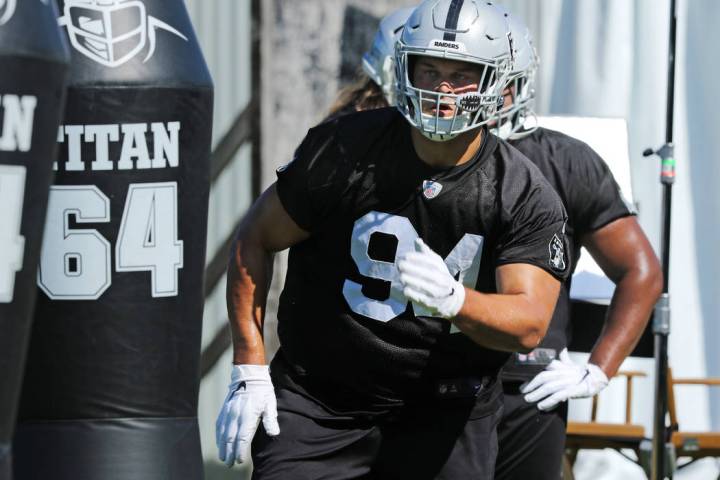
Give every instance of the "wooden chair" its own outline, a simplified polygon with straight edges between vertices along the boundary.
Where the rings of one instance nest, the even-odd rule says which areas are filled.
[[[589,422],[568,422],[567,428],[566,449],[564,472],[564,480],[572,480],[572,467],[574,465],[579,449],[601,449],[610,448],[619,451],[623,449],[632,449],[639,460],[640,456],[640,443],[647,439],[644,426],[632,423],[632,404],[633,378],[638,377],[645,377],[646,373],[639,371],[620,371],[616,376],[626,377],[626,390],[625,423],[606,423],[597,421],[598,396],[593,397],[592,402],[591,418]]]
[[[605,423],[597,422],[597,396],[593,397],[590,422],[568,422],[567,430],[566,453],[564,467],[564,480],[573,480],[572,469],[579,449],[632,449],[640,460],[640,445],[643,440],[649,440],[642,425],[633,424],[631,420],[632,388],[632,378],[646,376],[643,372],[635,371],[618,372],[618,376],[626,377],[627,386],[626,395],[626,414],[624,423]],[[676,459],[690,459],[677,467],[683,468],[701,458],[712,457],[720,458],[720,432],[694,432],[682,430],[678,422],[675,398],[675,387],[682,385],[720,386],[720,378],[673,378],[672,369],[668,369],[668,409],[671,431],[671,442],[674,446]]]
[[[673,378],[672,369],[668,369],[668,408],[672,432],[671,441],[676,451],[676,458],[690,458],[687,462],[678,467],[682,468],[699,459],[707,457],[720,457],[720,432],[695,432],[683,431],[678,423],[675,399],[675,386],[686,385],[720,386],[720,378]]]

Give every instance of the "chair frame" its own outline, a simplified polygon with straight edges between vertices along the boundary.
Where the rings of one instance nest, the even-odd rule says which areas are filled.
[[[633,379],[637,377],[647,377],[644,371],[619,371],[615,377],[625,377],[626,381],[625,412],[625,423],[609,423],[597,421],[598,399],[597,395],[592,398],[591,418],[589,422],[568,422],[566,440],[564,472],[564,479],[569,480],[573,478],[571,471],[580,449],[602,449],[609,448],[617,451],[630,460],[639,464],[641,443],[647,439],[644,426],[632,423],[632,411]],[[623,453],[621,449],[630,449],[636,453],[637,461]]]

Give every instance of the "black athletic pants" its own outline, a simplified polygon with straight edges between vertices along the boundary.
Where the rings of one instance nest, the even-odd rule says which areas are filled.
[[[543,412],[537,409],[536,405],[525,402],[519,390],[521,382],[503,382],[504,398],[504,410],[501,422],[498,426],[498,435],[499,451],[496,463],[496,480],[560,480],[562,473],[562,460],[565,443],[567,416],[567,402],[563,402],[550,412]]]
[[[308,398],[286,389],[276,389],[281,434],[276,437],[267,437],[261,424],[254,438],[252,448],[254,480],[311,480],[370,479],[377,480],[470,479],[489,480],[493,479],[497,446],[496,426],[502,414],[501,388],[494,383],[486,392],[481,392],[477,398],[435,401],[421,406],[405,407],[397,414],[370,419],[333,415]]]

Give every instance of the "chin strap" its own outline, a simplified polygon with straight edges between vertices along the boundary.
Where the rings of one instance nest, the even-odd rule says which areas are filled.
[[[445,142],[456,138],[459,134],[441,134],[428,132],[422,129],[419,129],[422,135],[432,141],[439,142]]]

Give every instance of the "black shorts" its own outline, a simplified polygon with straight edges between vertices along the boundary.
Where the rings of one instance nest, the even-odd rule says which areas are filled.
[[[519,390],[521,382],[503,382],[504,398],[504,410],[502,419],[498,426],[498,435],[499,451],[496,464],[496,480],[557,480],[561,479],[562,464],[565,442],[568,404],[564,401],[554,409],[548,412],[539,411],[536,405],[526,402]]]
[[[493,478],[497,448],[496,426],[502,414],[502,392],[497,381],[492,383],[483,391],[479,392],[476,398],[437,400],[420,405],[406,406],[394,413],[375,418],[334,415],[309,398],[283,388],[276,389],[281,434],[276,437],[268,437],[261,424],[252,442],[253,480],[384,479],[392,480],[455,479],[468,478],[489,480]]]

